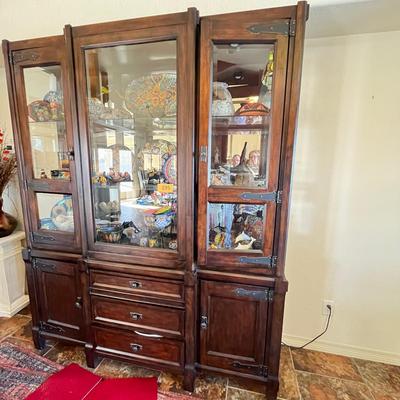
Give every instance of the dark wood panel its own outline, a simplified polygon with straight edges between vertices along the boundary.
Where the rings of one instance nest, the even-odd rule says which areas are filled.
[[[179,366],[183,366],[184,358],[184,343],[180,341],[176,340],[167,339],[163,337],[144,337],[140,333],[130,333],[120,330],[110,329],[95,327],[94,331],[97,350],[109,352],[115,355],[127,356],[133,359],[158,363],[162,365]]]
[[[145,332],[150,331],[163,334],[182,337],[184,332],[184,311],[168,307],[163,307],[143,304],[136,302],[126,302],[92,296],[93,322],[103,322],[112,323],[134,329],[139,329]]]
[[[61,336],[69,337],[75,339],[84,339],[85,333],[82,329],[84,323],[83,312],[83,299],[78,269],[77,265],[64,262],[37,258],[33,260],[33,268],[37,278],[40,320],[39,325],[41,330]]]
[[[260,287],[208,281],[201,281],[201,290],[200,339],[201,337],[200,363],[206,365],[228,370],[245,371],[250,374],[258,375],[260,366],[264,365],[264,355],[266,343],[266,336],[268,305],[268,300],[255,298],[250,295],[243,295],[242,291],[253,291],[263,294],[264,290]]]

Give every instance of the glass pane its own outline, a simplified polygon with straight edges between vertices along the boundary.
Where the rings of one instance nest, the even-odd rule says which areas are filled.
[[[70,232],[74,232],[74,225],[73,214],[72,199],[71,195],[62,194],[36,193],[37,202],[39,218],[39,229],[43,229],[57,231]]]
[[[68,151],[64,115],[63,95],[61,77],[61,68],[57,65],[43,67],[25,68],[24,73],[25,87],[28,107],[29,119],[29,126],[33,163],[33,177],[39,179],[70,179]]]
[[[265,205],[213,203],[209,203],[208,208],[208,245],[209,249],[224,250],[250,251],[255,250],[262,250],[263,246],[263,233],[266,209]]]
[[[95,218],[96,240],[109,243],[117,243],[137,246],[177,250],[177,169],[176,98],[177,94],[176,81],[176,41],[164,41],[153,43],[126,45],[86,50],[85,55],[86,66],[89,124],[91,139],[92,183],[93,203]]]
[[[217,185],[245,187],[266,187],[268,177],[268,144],[274,57],[274,46],[269,44],[245,44],[232,43],[228,44],[213,44],[213,55],[212,110],[210,185]]]

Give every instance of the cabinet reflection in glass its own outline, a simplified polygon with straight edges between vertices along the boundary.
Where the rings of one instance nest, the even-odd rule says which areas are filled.
[[[210,184],[214,186],[265,187],[267,183],[268,173],[268,149],[270,118],[272,103],[274,52],[274,45],[270,44],[218,43],[213,45],[213,62],[212,69],[213,73],[211,115],[212,115]]]
[[[89,126],[91,137],[92,191],[95,221],[96,240],[104,242],[173,250],[177,250],[177,144],[176,123],[177,101],[176,42],[173,40],[160,42],[100,48],[87,50],[85,54],[87,81],[87,99]]]
[[[222,250],[226,249],[243,250],[247,251],[256,250],[261,250],[263,246],[263,233],[265,214],[266,209],[264,205],[236,204],[209,203],[208,208],[208,227],[209,231],[208,240],[208,245],[210,249]]]

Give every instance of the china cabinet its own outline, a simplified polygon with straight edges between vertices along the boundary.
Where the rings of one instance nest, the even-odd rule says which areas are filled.
[[[279,360],[284,301],[287,286],[284,269],[289,190],[307,4],[302,1],[296,6],[203,17],[193,7],[182,13],[65,28],[64,35],[13,42],[3,41],[3,46],[24,211],[27,245],[24,253],[32,311],[34,343],[43,348],[46,339],[54,338],[84,345],[88,365],[93,367],[100,357],[109,357],[183,374],[185,389],[192,390],[197,371],[223,374],[264,385],[269,398],[277,397]]]

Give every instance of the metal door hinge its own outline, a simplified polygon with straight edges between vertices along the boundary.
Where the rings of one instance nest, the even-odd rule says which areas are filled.
[[[260,257],[242,256],[238,259],[239,263],[255,264],[259,264],[264,266],[269,269],[275,269],[277,264],[277,260],[278,260],[277,256]]]
[[[295,31],[296,21],[294,18],[289,20],[277,20],[271,21],[264,23],[251,25],[251,26],[247,28],[250,32],[257,34],[264,34],[268,33],[279,34],[289,36],[295,36]]]
[[[201,316],[201,321],[200,325],[201,329],[207,329],[208,327],[208,317],[206,316]]]
[[[75,155],[74,150],[73,148],[69,148],[67,152],[68,159],[71,161],[73,161],[75,159]]]
[[[23,50],[25,51],[12,52],[10,55],[9,59],[11,64],[15,64],[26,61],[35,61],[39,59],[39,54],[33,51],[29,51]]]
[[[251,192],[244,192],[239,195],[240,198],[244,200],[249,200],[268,201],[272,201],[277,203],[281,203],[282,201],[282,191],[276,191],[272,192],[263,193]]]
[[[239,297],[248,297],[259,300],[264,301],[272,302],[273,300],[273,296],[274,292],[272,289],[258,290],[249,290],[242,288],[235,288],[234,291],[235,295]]]
[[[256,371],[257,373],[257,375],[266,377],[268,374],[268,370],[267,366],[263,365],[260,365],[248,364],[237,361],[234,361],[232,364],[233,367],[236,368],[251,370]]]
[[[39,329],[42,330],[47,331],[60,333],[64,333],[65,331],[61,327],[55,326],[51,324],[41,321],[39,324]]]
[[[294,37],[296,33],[296,21],[295,19],[291,19],[289,25],[289,36]]]
[[[200,149],[200,162],[207,162],[207,146],[201,146]]]
[[[53,271],[55,270],[56,266],[55,264],[42,262],[43,261],[37,261],[39,260],[35,259],[33,261],[33,267],[36,269],[41,269]]]

